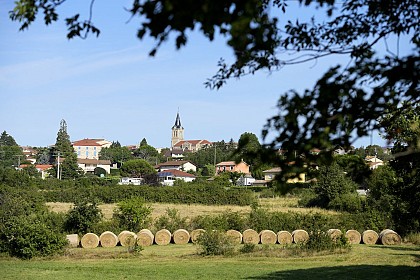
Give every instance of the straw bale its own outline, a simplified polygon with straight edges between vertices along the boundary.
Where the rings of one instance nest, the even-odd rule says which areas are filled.
[[[294,230],[292,233],[292,235],[294,243],[305,243],[309,238],[309,234],[304,230],[303,230],[297,229],[299,230]]]
[[[335,241],[341,237],[342,235],[342,231],[338,229],[329,229],[327,232],[327,233],[333,241]]]
[[[245,243],[254,244],[258,244],[260,242],[260,238],[258,233],[254,230],[252,229],[248,229],[243,232],[243,242]]]
[[[352,244],[360,244],[361,240],[361,234],[356,230],[347,230],[346,234],[345,235],[348,240],[349,243]]]
[[[92,233],[86,233],[81,239],[81,246],[84,248],[94,248],[98,247],[99,243],[99,238],[96,234]]]
[[[118,243],[119,239],[118,238],[113,232],[109,231],[106,231],[102,233],[99,238],[100,239],[100,243],[102,247],[115,247]]]
[[[118,236],[119,241],[122,247],[134,247],[137,241],[137,235],[134,233],[130,231],[122,231]]]
[[[279,244],[283,244],[284,245],[288,244],[292,244],[293,240],[293,238],[289,231],[279,231],[277,234],[277,239]]]
[[[382,244],[385,245],[397,245],[401,244],[401,237],[394,231],[390,229],[386,229],[382,231],[381,231],[379,235],[379,238]]]
[[[231,230],[233,229],[226,231],[226,235],[230,237],[231,239],[232,237],[233,242],[237,244],[241,244],[242,242],[243,237],[241,232],[240,232],[236,230]]]
[[[201,234],[205,232],[205,230],[203,229],[196,229],[192,231],[190,235],[191,239],[192,242],[195,243],[196,243],[198,238],[200,235]]]
[[[277,242],[277,237],[276,233],[270,230],[264,230],[262,231],[261,231],[259,235],[260,235],[260,239],[262,244],[276,244]]]
[[[372,245],[377,243],[377,241],[379,237],[378,233],[372,230],[365,230],[362,234],[362,240],[364,244]]]
[[[146,229],[142,229],[138,234],[137,232],[137,244],[143,247],[150,246],[153,244],[154,240],[154,236],[152,232],[150,230]]]
[[[66,239],[67,239],[69,243],[69,247],[73,247],[74,248],[78,247],[80,242],[78,234],[68,234],[70,235],[66,235]]]
[[[167,245],[170,243],[171,239],[171,233],[170,231],[165,229],[162,229],[157,232],[156,231],[155,238],[155,243],[158,245]]]
[[[186,244],[188,243],[190,239],[190,235],[188,231],[184,229],[177,229],[173,234],[173,239],[174,243],[179,245]]]

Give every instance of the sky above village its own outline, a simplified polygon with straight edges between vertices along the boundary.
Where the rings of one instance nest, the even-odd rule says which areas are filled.
[[[20,145],[43,146],[54,144],[61,119],[66,120],[71,141],[87,138],[102,138],[126,145],[137,144],[144,138],[154,147],[170,147],[171,129],[179,110],[186,140],[205,139],[210,141],[231,140],[237,141],[243,132],[252,132],[261,138],[261,132],[266,120],[277,113],[275,106],[280,95],[291,89],[302,91],[307,88],[312,88],[317,79],[330,67],[340,63],[347,64],[349,60],[344,57],[330,57],[314,62],[287,67],[271,74],[266,72],[230,81],[218,91],[205,88],[204,82],[216,73],[218,60],[223,57],[229,62],[233,62],[233,55],[222,36],[210,43],[199,33],[192,32],[186,47],[176,51],[173,39],[161,47],[155,57],[149,57],[148,53],[156,43],[148,37],[141,42],[135,35],[140,22],[138,18],[130,19],[130,14],[124,9],[129,7],[133,0],[117,1],[96,0],[94,5],[93,22],[102,31],[98,38],[91,35],[85,41],[79,38],[68,40],[64,18],[80,12],[82,17],[88,17],[89,1],[73,0],[58,9],[60,17],[58,22],[50,26],[45,26],[40,15],[38,20],[25,31],[19,31],[19,24],[10,20],[7,12],[13,8],[13,0],[1,0],[0,8],[0,131],[6,130]],[[310,10],[305,14],[297,11],[295,0],[290,7],[291,18],[307,19],[315,13]],[[356,147],[370,145],[370,136],[355,142]],[[372,144],[384,145],[384,141],[375,132]]]

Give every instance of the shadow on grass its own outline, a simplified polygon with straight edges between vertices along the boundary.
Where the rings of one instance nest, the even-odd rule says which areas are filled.
[[[368,280],[379,279],[383,280],[390,279],[411,279],[415,280],[420,279],[420,267],[401,266],[365,265],[361,265],[357,266],[347,266],[327,267],[323,267],[304,269],[280,271],[258,276],[245,278],[243,279],[258,279],[262,280],[287,279],[332,279],[370,279]]]
[[[388,249],[398,251],[416,251],[420,252],[420,246],[402,246],[394,245],[390,246],[382,245],[378,245],[376,246],[371,246],[371,248],[378,249]]]

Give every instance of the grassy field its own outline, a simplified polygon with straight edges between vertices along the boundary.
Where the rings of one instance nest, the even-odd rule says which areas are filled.
[[[251,210],[250,206],[220,205],[222,206],[214,205],[188,204],[149,203],[153,210],[152,214],[152,218],[156,218],[164,214],[167,208],[177,209],[181,217],[193,218],[193,217],[201,215],[216,215],[227,211],[240,212],[245,214],[250,212]],[[298,198],[294,197],[277,197],[275,198],[260,198],[259,203],[261,206],[269,211],[280,211],[285,212],[289,211],[300,212],[310,212],[308,211],[323,213],[336,214],[337,212],[316,208],[302,208],[298,207]],[[51,203],[46,203],[52,211],[59,212],[66,212],[72,207],[73,203]],[[103,214],[105,219],[111,219],[114,210],[117,204],[101,204],[99,207]]]
[[[1,279],[29,279],[33,280],[87,279],[233,279],[381,279],[420,279],[420,246],[409,245],[393,246],[379,246],[355,245],[348,253],[316,256],[284,257],[275,254],[255,256],[245,254],[228,257],[205,257],[198,255],[196,246],[191,244],[185,245],[172,245],[165,246],[156,246],[147,247],[138,255],[129,254],[124,247],[87,249],[77,248],[69,250],[65,255],[48,259],[35,259],[28,261],[23,261],[6,257],[0,257],[0,263]],[[280,244],[274,251],[281,252]]]

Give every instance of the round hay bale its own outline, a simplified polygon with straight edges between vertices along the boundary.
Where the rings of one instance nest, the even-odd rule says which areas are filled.
[[[372,245],[377,243],[379,236],[375,231],[371,230],[365,230],[362,234],[362,240],[364,244]]]
[[[102,233],[99,238],[100,239],[100,243],[102,247],[115,247],[118,243],[119,239],[118,238],[113,232],[109,231],[106,231]]]
[[[361,234],[356,230],[347,230],[346,234],[345,235],[348,240],[349,243],[352,244],[360,244],[361,240]]]
[[[298,244],[299,243],[305,243],[309,238],[309,234],[304,230],[294,230],[292,233],[292,235],[294,243]]]
[[[122,231],[118,236],[119,241],[122,247],[134,247],[137,241],[137,236],[135,233],[128,231]]]
[[[203,229],[196,229],[192,231],[190,235],[191,239],[192,242],[195,243],[196,243],[199,236],[203,233],[205,233],[205,230]]]
[[[279,231],[277,234],[277,239],[279,244],[285,245],[292,244],[293,240],[293,238],[291,234],[287,231]]]
[[[169,231],[165,229],[162,229],[157,232],[156,231],[155,238],[155,243],[158,245],[167,245],[170,243],[171,239],[171,235],[170,231]]]
[[[270,230],[265,230],[261,231],[259,235],[260,235],[261,244],[276,244],[277,242],[277,237],[276,233]]]
[[[173,240],[175,244],[181,245],[186,244],[188,243],[190,239],[190,235],[188,231],[184,229],[177,229],[173,234]]]
[[[327,233],[333,241],[335,241],[341,237],[342,235],[342,231],[338,229],[329,229],[327,232]]]
[[[78,234],[68,234],[70,235],[66,235],[66,239],[67,239],[69,243],[69,247],[73,247],[74,248],[78,247],[80,242]]]
[[[401,244],[401,237],[394,231],[390,229],[386,229],[382,231],[381,231],[379,235],[379,238],[382,244],[385,245],[397,245]]]
[[[243,237],[241,232],[240,232],[236,230],[228,230],[226,233],[226,235],[230,237],[231,239],[232,237],[233,242],[236,244],[241,244],[242,242]]]
[[[260,242],[260,238],[258,233],[254,230],[252,229],[248,229],[243,232],[243,242],[246,244],[257,244]]]
[[[81,245],[83,248],[87,248],[89,249],[98,247],[99,243],[99,238],[96,234],[92,233],[86,233],[81,239]]]
[[[154,240],[154,236],[152,232],[150,230],[146,229],[142,229],[138,234],[137,232],[137,243],[138,245],[143,247],[150,246],[153,244]]]
[[[121,232],[120,232],[118,236],[119,241],[121,237],[125,234],[129,233],[129,231],[125,230]]]

